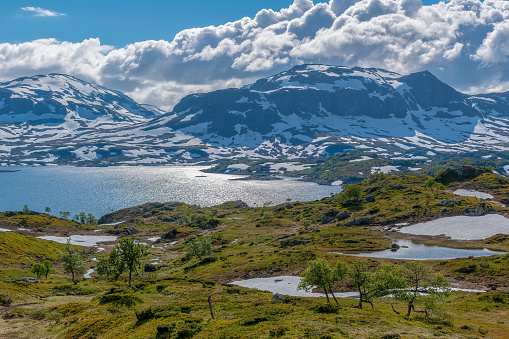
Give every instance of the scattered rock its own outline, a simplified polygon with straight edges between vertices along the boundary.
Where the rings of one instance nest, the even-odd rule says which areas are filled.
[[[28,283],[38,283],[39,281],[38,279],[31,277],[23,277],[18,281],[22,281]]]
[[[173,229],[169,231],[161,236],[161,239],[175,239],[178,233],[179,232],[175,229]]]
[[[125,233],[127,233],[127,235],[133,235],[139,233],[139,232],[136,227],[132,226],[130,226],[125,228]]]
[[[494,208],[490,205],[485,204],[487,203],[479,203],[479,205],[473,208],[470,208],[465,211],[465,214],[469,216],[483,216],[487,214],[491,214],[494,213]]]
[[[349,218],[352,215],[347,211],[343,211],[341,212],[336,215],[336,219],[339,221]]]
[[[355,219],[351,222],[349,222],[345,223],[345,226],[353,226],[353,225],[357,226],[361,225],[370,224],[372,221],[370,217],[360,217],[362,218]]]
[[[323,215],[321,219],[321,223],[323,224],[327,224],[332,222],[332,218],[329,217],[325,215]]]
[[[151,264],[145,264],[144,268],[144,272],[155,272],[157,271],[157,267]]]
[[[365,202],[375,202],[375,196],[373,195],[370,195],[366,196],[365,200],[367,201]]]
[[[452,207],[456,206],[461,204],[461,198],[447,198],[449,199],[445,199],[437,203],[437,206]]]
[[[285,295],[284,295],[277,293],[273,295],[272,299],[273,303],[275,301],[280,301],[285,302]]]

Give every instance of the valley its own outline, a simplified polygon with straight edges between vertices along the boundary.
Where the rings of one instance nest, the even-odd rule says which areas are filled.
[[[429,318],[416,313],[410,316],[398,315],[392,309],[404,311],[404,302],[391,298],[374,298],[374,307],[354,308],[358,300],[344,297],[337,299],[342,307],[327,306],[325,298],[285,297],[283,301],[272,301],[272,293],[239,287],[227,283],[255,278],[272,278],[277,282],[287,276],[300,276],[310,261],[321,259],[332,265],[339,261],[352,264],[357,258],[351,254],[377,252],[394,248],[392,244],[408,239],[418,244],[463,249],[489,249],[496,252],[509,252],[508,229],[468,240],[458,240],[441,235],[411,235],[404,231],[410,225],[472,215],[467,218],[502,217],[509,215],[503,202],[509,191],[509,180],[485,168],[465,166],[445,170],[434,176],[398,173],[374,174],[365,180],[340,193],[310,202],[289,201],[275,206],[250,207],[238,200],[208,207],[200,207],[177,202],[149,203],[109,213],[101,217],[98,225],[88,225],[40,213],[0,212],[0,227],[11,232],[0,232],[0,284],[3,300],[11,298],[10,305],[1,307],[0,333],[22,338],[34,333],[40,338],[114,337],[122,333],[128,337],[236,337],[383,338],[412,338],[438,336],[454,338],[504,338],[509,332],[509,324],[506,320],[509,288],[507,254],[477,257],[425,260],[424,264],[431,272],[443,274],[454,288],[476,290],[477,292],[454,291]],[[67,245],[36,238],[47,233],[62,236],[78,234],[92,236],[134,237],[149,250],[138,276],[134,276],[135,291],[127,285],[125,273],[117,280],[97,275],[98,261],[108,257],[116,241],[101,242],[94,246],[78,247],[87,269],[96,268],[88,280],[81,275],[76,286],[63,271],[58,255]],[[56,271],[35,284],[18,281],[23,277],[31,275],[30,266],[47,259],[52,260]],[[192,236],[210,240],[212,252],[201,259],[187,256]],[[368,270],[378,270],[383,264],[402,265],[406,260],[367,257]],[[460,188],[490,194],[494,199],[486,200],[452,193]],[[351,283],[345,282],[334,287],[336,293],[353,291]],[[208,300],[209,295],[215,318],[211,318]]]

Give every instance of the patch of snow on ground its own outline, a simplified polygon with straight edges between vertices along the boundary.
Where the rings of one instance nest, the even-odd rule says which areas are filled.
[[[442,218],[427,222],[405,227],[400,230],[401,233],[417,235],[427,235],[431,236],[444,235],[456,240],[480,240],[488,238],[497,234],[509,234],[509,220],[503,216],[495,214],[490,214],[483,216],[478,216],[474,217],[468,216],[459,216]]]
[[[96,236],[74,235],[69,236],[71,237],[47,236],[43,236],[37,237],[40,239],[58,242],[59,243],[66,244],[69,238],[72,245],[76,245],[90,247],[95,246],[101,242],[109,242],[114,241],[118,238],[115,236]]]
[[[245,170],[250,167],[248,166],[250,165],[243,164],[232,164],[227,167],[227,171],[230,170]]]
[[[91,274],[95,272],[95,270],[96,269],[92,268],[90,269],[84,274],[84,278],[89,279],[91,279]]]
[[[419,167],[409,167],[411,168],[407,168],[411,171],[418,171],[422,169]]]
[[[332,181],[331,186],[341,186],[343,183],[343,181],[339,180],[333,182]]]
[[[0,228],[0,231],[3,232],[12,232],[12,230],[3,228]]]
[[[368,160],[372,159],[374,159],[368,156],[363,156],[359,159],[348,160],[350,161],[348,162],[359,162]]]
[[[287,170],[288,171],[297,171],[307,169],[311,167],[312,166],[307,164],[293,163],[278,163],[270,166],[271,171],[280,171],[282,168]]]
[[[325,295],[321,293],[317,293],[307,292],[303,290],[298,290],[297,288],[302,278],[294,276],[279,276],[281,277],[261,278],[257,278],[240,281],[236,281],[229,283],[234,285],[266,291],[273,293],[279,293],[284,295],[302,297],[325,297]],[[357,293],[353,292],[349,292],[345,293],[335,293],[336,297],[342,298],[353,297],[357,296]]]
[[[476,197],[482,199],[493,199],[493,197],[491,194],[472,190],[459,189],[453,192],[453,193],[460,196],[471,197]]]
[[[399,170],[400,169],[396,168],[400,166],[394,166],[388,165],[386,166],[376,167],[372,167],[371,170],[371,174],[374,174],[380,172],[387,174],[391,172],[399,172]]]

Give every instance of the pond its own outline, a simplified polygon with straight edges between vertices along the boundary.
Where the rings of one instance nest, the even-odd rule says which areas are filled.
[[[504,252],[497,252],[484,249],[460,249],[436,246],[430,246],[415,243],[410,240],[398,240],[394,242],[401,247],[395,251],[390,249],[378,252],[369,253],[351,254],[354,256],[362,257],[385,258],[408,260],[438,260],[443,259],[443,260],[460,258],[490,256],[507,254]],[[340,254],[342,253],[332,252],[335,253]]]

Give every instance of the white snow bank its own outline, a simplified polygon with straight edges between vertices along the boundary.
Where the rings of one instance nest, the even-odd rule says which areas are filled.
[[[459,190],[454,191],[453,193],[460,196],[471,197],[476,197],[482,199],[493,199],[493,196],[490,194],[473,190],[457,189]]]
[[[439,235],[444,235],[456,240],[480,240],[485,239],[497,234],[509,234],[509,220],[503,216],[495,214],[490,214],[483,216],[478,216],[474,217],[468,216],[459,216],[443,218],[402,228],[399,232],[403,233],[417,235],[428,235],[432,236]]]
[[[46,240],[53,241],[64,244],[66,244],[69,238],[72,245],[77,245],[89,247],[95,246],[101,242],[109,242],[114,241],[118,238],[115,236],[96,236],[74,235],[69,236],[71,237],[47,236],[42,236],[37,238]]]
[[[266,291],[273,293],[278,293],[289,296],[308,297],[325,297],[325,294],[308,292],[296,289],[302,278],[294,276],[278,276],[280,277],[262,278],[257,278],[240,281],[236,281],[229,283],[234,285]],[[348,292],[346,293],[335,293],[335,296],[341,298],[354,297],[358,294],[354,292]]]

